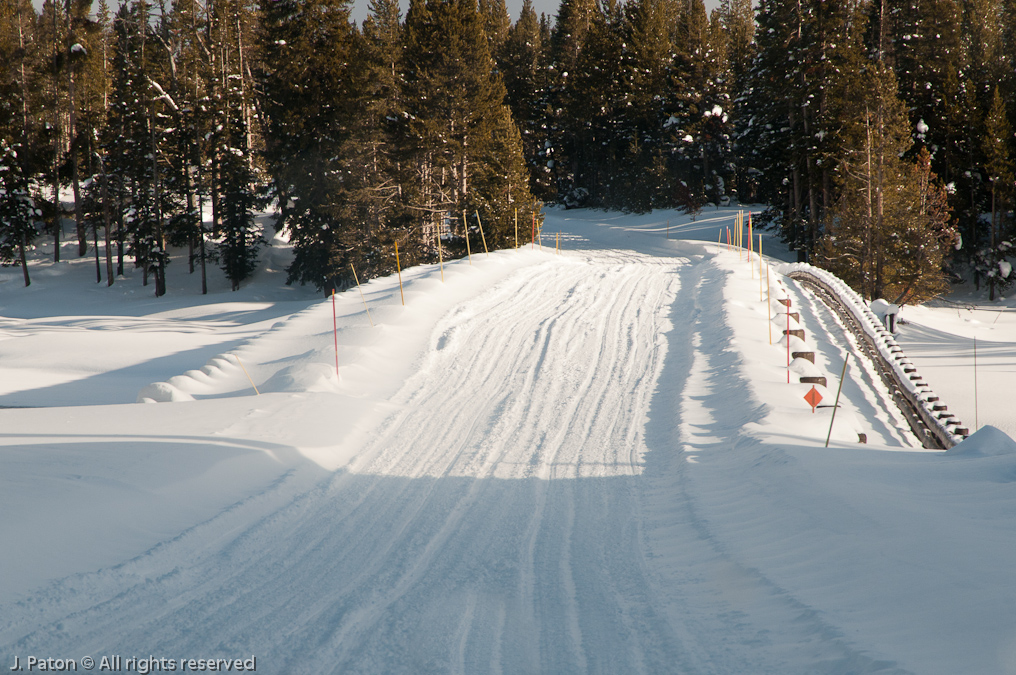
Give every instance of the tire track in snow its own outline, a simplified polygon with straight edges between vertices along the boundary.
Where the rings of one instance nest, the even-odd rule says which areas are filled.
[[[706,515],[706,500],[744,509],[743,484],[699,475],[722,452],[753,458],[751,441],[737,433],[738,423],[759,414],[739,376],[722,311],[723,273],[704,256],[694,261],[601,250],[558,260],[515,274],[441,320],[419,370],[388,403],[393,411],[376,429],[352,463],[334,475],[305,470],[124,565],[64,580],[33,595],[0,630],[13,653],[167,653],[229,657],[255,652],[268,673],[717,673],[794,673],[785,664],[802,662],[795,650],[806,650],[814,673],[893,672],[856,651],[823,618],[737,555]]]
[[[421,370],[391,402],[398,408],[350,467],[305,491],[279,492],[280,508],[224,533],[218,522],[197,527],[187,539],[206,541],[148,553],[147,574],[104,569],[76,610],[62,617],[58,599],[46,625],[17,643],[24,648],[45,646],[59,625],[61,645],[79,645],[98,652],[144,645],[150,651],[225,651],[254,642],[280,672],[474,672],[490,665],[503,672],[596,670],[608,663],[630,672],[646,672],[643,658],[625,644],[632,624],[610,639],[615,624],[598,625],[596,615],[625,615],[628,587],[594,566],[629,571],[625,565],[604,563],[605,547],[589,555],[574,533],[579,523],[583,537],[590,526],[587,500],[602,514],[613,495],[631,493],[627,482],[640,471],[640,453],[630,448],[653,382],[644,373],[659,371],[658,350],[640,350],[635,323],[652,336],[658,316],[641,305],[665,301],[674,280],[671,260],[646,269],[641,258],[602,254],[579,263],[562,261],[503,283],[451,318]],[[468,631],[463,632],[462,612],[474,613]],[[595,480],[595,487],[576,489],[578,480]],[[611,555],[625,558],[634,552],[622,549]],[[587,590],[591,584],[604,586],[594,595]]]
[[[668,457],[657,452],[647,471],[658,485],[650,490],[669,490],[674,497],[666,520],[646,512],[648,549],[661,552],[659,565],[650,560],[660,587],[669,593],[668,607],[675,632],[695,647],[696,666],[703,673],[747,672],[786,675],[790,673],[840,675],[868,673],[903,673],[891,663],[875,660],[856,648],[831,624],[749,562],[739,559],[736,544],[750,535],[716,527],[709,514],[722,516],[721,523],[744,521],[744,529],[763,515],[750,511],[766,501],[754,493],[767,491],[767,487],[744,470],[726,479],[724,468],[734,458],[749,462],[782,462],[784,453],[776,448],[758,448],[758,442],[740,432],[742,426],[763,416],[762,406],[751,399],[749,384],[742,379],[741,355],[729,346],[736,341],[725,319],[723,271],[709,264],[685,268],[681,289],[695,289],[694,294],[681,293],[674,310],[690,318],[682,332],[671,340],[672,345],[690,344],[684,356],[690,363],[686,380],[676,384],[676,394],[665,405],[678,416],[669,443],[682,450]],[[668,442],[665,431],[649,445]],[[688,608],[687,616],[674,614],[677,607]],[[681,541],[683,550],[674,551],[673,541]]]

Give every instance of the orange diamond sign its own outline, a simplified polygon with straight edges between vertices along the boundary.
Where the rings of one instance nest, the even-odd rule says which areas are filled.
[[[813,384],[810,390],[806,393],[804,397],[806,401],[810,404],[812,408],[814,413],[817,406],[822,400],[822,396],[816,389]]]

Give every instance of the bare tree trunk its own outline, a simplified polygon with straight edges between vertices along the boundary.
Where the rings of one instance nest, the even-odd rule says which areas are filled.
[[[156,286],[155,297],[160,297],[166,294],[165,266],[166,252],[166,244],[162,219],[161,202],[161,189],[157,147],[155,139],[155,122],[154,111],[150,109],[149,113],[150,139],[150,148],[152,156],[153,184],[153,196],[154,202],[156,243],[159,249],[158,254],[158,265],[156,269],[155,282]]]
[[[67,50],[66,54],[68,85],[68,135],[72,174],[72,185],[74,200],[75,223],[78,242],[78,254],[80,258],[87,254],[87,235],[82,216],[80,188],[78,154],[76,150],[76,120],[75,81],[72,63],[73,32],[71,0],[67,1]]]
[[[22,269],[25,286],[26,287],[30,286],[30,279],[26,256],[26,248],[27,244],[26,239],[26,235],[23,231],[19,245],[19,256]]]

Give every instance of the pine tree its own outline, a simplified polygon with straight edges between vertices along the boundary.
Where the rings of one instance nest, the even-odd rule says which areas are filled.
[[[208,103],[212,126],[209,151],[213,231],[219,238],[218,254],[220,265],[235,292],[255,269],[263,238],[255,223],[255,211],[265,206],[259,171],[254,161],[253,84],[249,65],[253,58],[253,18],[250,8],[241,0],[216,0],[209,10],[208,40],[213,47],[212,69],[207,87],[209,92]]]
[[[411,216],[405,209],[400,171],[399,130],[403,119],[402,92],[402,48],[403,32],[398,0],[371,0],[371,14],[364,23],[360,55],[364,69],[356,86],[362,97],[350,142],[349,173],[349,197],[354,214],[342,237],[345,263],[340,271],[343,283],[353,283],[352,270],[363,280],[396,271],[392,254],[395,242],[409,224]]]
[[[341,286],[347,268],[345,232],[356,224],[357,211],[352,198],[352,159],[357,155],[352,133],[362,105],[363,62],[359,57],[359,37],[349,20],[349,3],[344,0],[262,0],[259,40],[262,52],[257,79],[260,104],[265,119],[264,156],[281,212],[276,227],[287,230],[296,255],[288,271],[288,282],[312,283],[326,294]]]
[[[505,101],[521,134],[523,153],[528,169],[531,190],[545,200],[552,200],[555,195],[555,188],[551,175],[555,159],[547,122],[548,95],[547,78],[547,46],[544,41],[540,23],[530,0],[525,0],[518,20],[510,29],[502,51],[500,67],[506,91]]]
[[[888,298],[897,304],[922,302],[946,290],[943,268],[950,248],[955,242],[955,231],[950,222],[945,190],[937,184],[931,169],[930,153],[922,151],[915,166],[900,158],[912,144],[905,105],[898,99],[895,76],[885,65],[876,63],[870,67],[855,91],[852,121],[844,131],[844,155],[837,169],[842,187],[830,225],[818,248],[820,264],[834,272],[867,299]]]
[[[116,48],[112,63],[113,78],[109,116],[102,143],[107,158],[103,170],[107,179],[115,178],[114,194],[106,196],[116,204],[116,219],[118,226],[118,273],[122,272],[122,251],[125,246],[143,272],[143,281],[146,286],[150,275],[154,277],[156,297],[166,294],[165,268],[169,261],[166,245],[164,215],[171,211],[170,194],[162,188],[165,171],[163,109],[165,102],[158,84],[164,64],[158,59],[165,53],[156,48],[157,40],[150,18],[150,7],[145,0],[136,0],[133,4],[121,6],[114,20]]]
[[[416,212],[417,237],[402,239],[411,260],[431,260],[449,224],[455,229],[462,219],[479,211],[488,245],[502,246],[508,243],[515,209],[527,216],[537,209],[529,190],[519,135],[505,102],[505,90],[488,49],[479,13],[473,0],[413,2],[407,15],[404,64],[406,117],[401,144],[411,176],[405,183],[407,205]]]
[[[996,289],[1003,290],[1015,281],[1005,255],[1013,249],[1010,241],[1004,236],[1012,202],[1014,180],[1016,180],[1016,163],[1013,158],[1012,145],[1013,132],[998,88],[996,87],[985,124],[985,134],[983,138],[983,148],[986,159],[985,167],[991,190],[991,211],[989,247],[978,254],[978,272],[987,277],[989,286],[989,299],[994,301]]]
[[[21,265],[26,288],[31,283],[26,254],[36,235],[35,223],[36,211],[30,188],[30,165],[27,145],[31,139],[29,111],[26,31],[34,18],[34,12],[28,3],[19,2],[0,5],[0,265]]]
[[[0,266],[13,264],[22,266],[24,282],[26,287],[31,283],[27,264],[26,249],[33,244],[36,233],[34,221],[37,213],[30,191],[29,180],[22,168],[22,160],[18,158],[17,146],[9,145],[6,139],[0,137]]]

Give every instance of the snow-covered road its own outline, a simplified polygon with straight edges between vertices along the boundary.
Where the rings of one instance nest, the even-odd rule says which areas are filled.
[[[145,406],[124,456],[192,430],[207,459],[184,458],[199,473],[211,473],[211,455],[229,446],[231,467],[244,477],[225,504],[201,501],[184,517],[181,503],[167,505],[172,514],[129,542],[100,522],[84,525],[125,552],[17,590],[0,608],[0,656],[100,657],[107,654],[186,658],[257,658],[259,673],[576,673],[1006,673],[1016,649],[1014,586],[1008,579],[1016,496],[991,478],[1014,464],[1006,455],[955,471],[962,459],[913,449],[878,385],[862,368],[844,389],[840,441],[822,451],[828,417],[803,405],[804,384],[786,385],[780,346],[766,344],[766,304],[756,303],[759,285],[735,257],[700,243],[670,241],[619,247],[608,229],[575,225],[567,254],[502,252],[491,258],[484,273],[457,261],[444,292],[433,269],[408,275],[407,305],[447,292],[446,308],[424,321],[395,306],[398,286],[381,280],[366,288],[381,327],[371,339],[355,295],[342,300],[342,382],[284,388],[331,359],[331,307],[315,302],[245,345],[244,358],[256,382],[277,384],[263,397],[240,395],[246,380],[223,367],[173,380],[200,401]],[[42,458],[75,449],[133,406],[101,406],[94,413],[66,412],[67,428],[38,430],[39,411],[6,411],[8,442],[32,445]],[[787,284],[821,365],[837,371],[845,344],[833,316]],[[955,621],[981,611],[991,615],[947,636]],[[989,517],[973,506],[987,487],[995,490]],[[127,505],[149,503],[142,493],[127,495]],[[855,444],[856,432],[868,434],[869,447]]]

